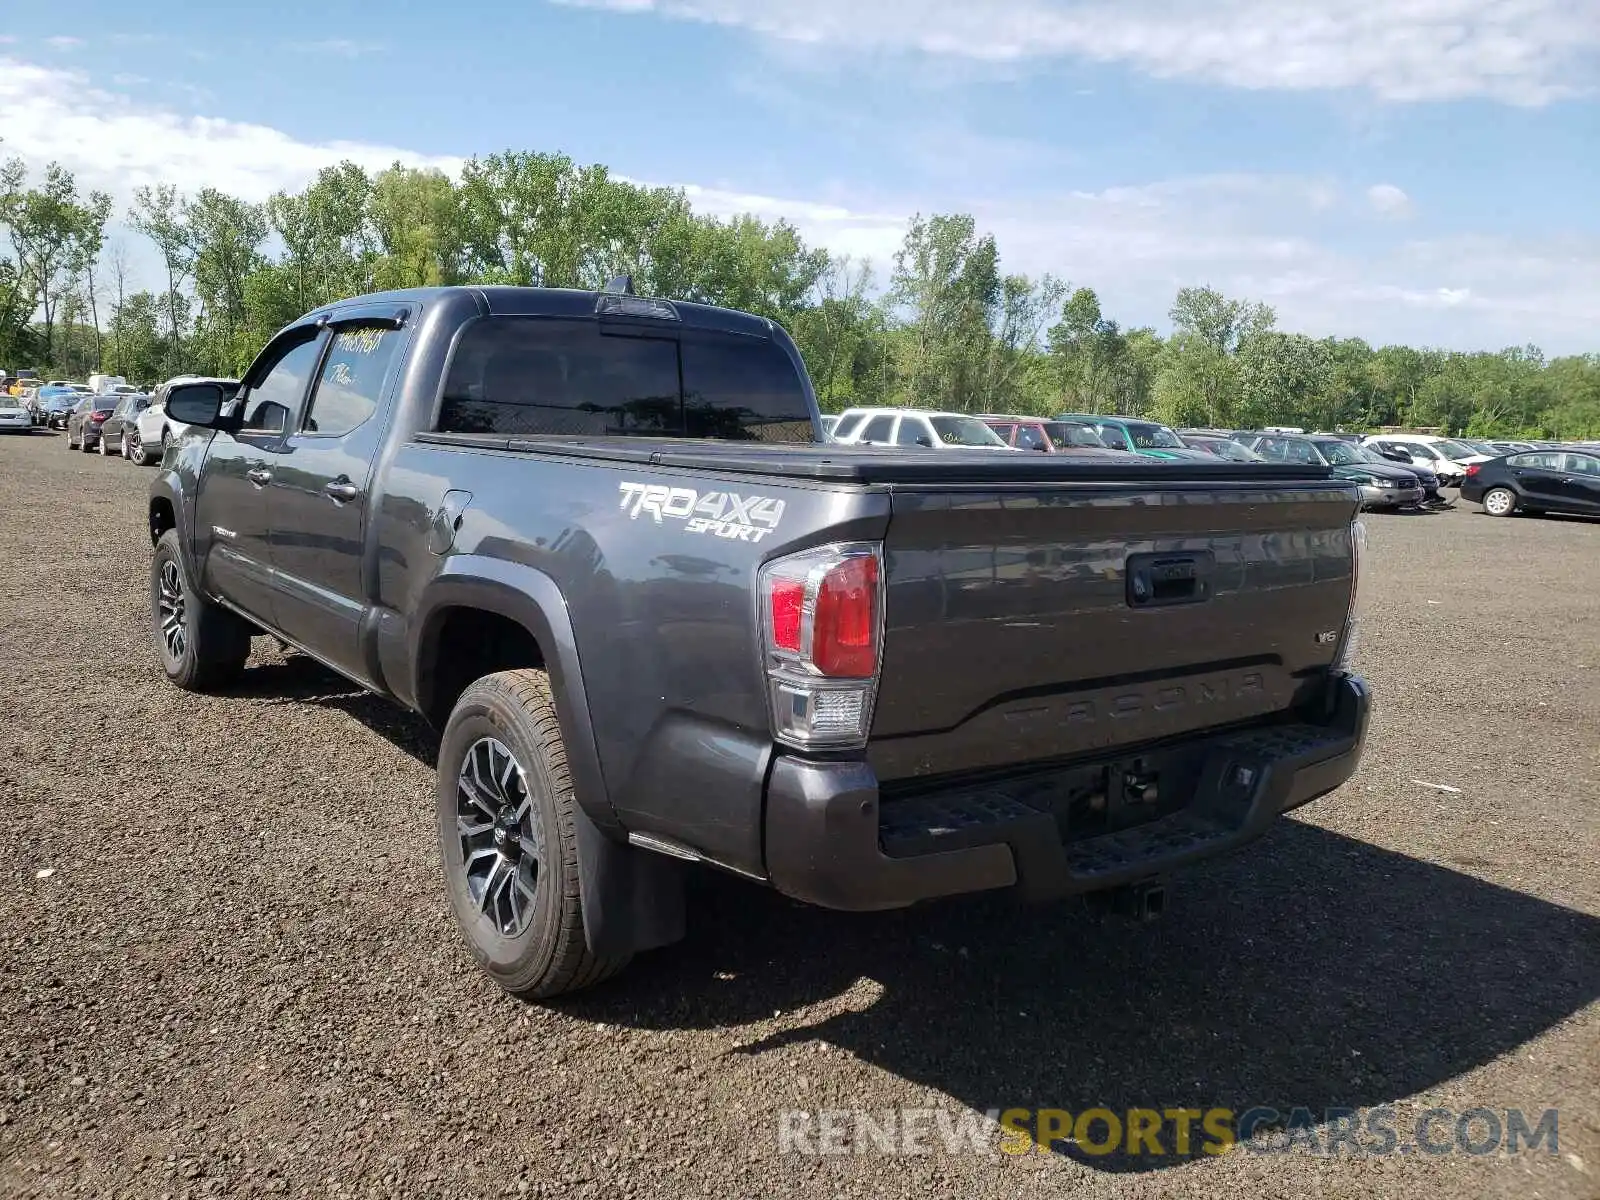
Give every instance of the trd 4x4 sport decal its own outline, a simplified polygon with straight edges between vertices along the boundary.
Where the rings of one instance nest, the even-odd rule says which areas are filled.
[[[784,512],[784,501],[776,498],[719,491],[701,492],[687,488],[622,481],[619,485],[621,509],[633,520],[646,513],[660,526],[665,520],[682,521],[686,531],[758,543],[777,529]]]

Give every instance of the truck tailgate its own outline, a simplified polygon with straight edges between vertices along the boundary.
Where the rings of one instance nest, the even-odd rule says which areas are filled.
[[[1193,481],[1149,472],[1141,482],[893,485],[892,513],[885,544],[887,587],[882,678],[868,756],[884,782],[1070,757],[1265,718],[1311,700],[1336,654],[1352,591],[1351,523],[1358,505],[1353,489],[1337,481]]]

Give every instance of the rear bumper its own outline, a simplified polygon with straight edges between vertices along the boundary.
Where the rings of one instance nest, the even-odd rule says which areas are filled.
[[[1337,676],[1331,685],[1326,723],[1276,726],[1203,738],[1191,747],[1205,752],[1198,783],[1181,808],[1155,820],[1082,840],[1064,839],[1056,814],[1039,805],[1040,778],[1014,785],[1004,783],[883,802],[872,769],[864,762],[816,762],[783,756],[775,760],[768,788],[765,831],[767,869],[772,886],[791,897],[827,908],[860,911],[897,908],[944,896],[1016,886],[1026,899],[1040,901],[1134,883],[1238,848],[1264,835],[1279,815],[1330,792],[1347,781],[1359,764],[1370,708],[1369,690],[1358,676]],[[915,853],[894,852],[915,843]]]

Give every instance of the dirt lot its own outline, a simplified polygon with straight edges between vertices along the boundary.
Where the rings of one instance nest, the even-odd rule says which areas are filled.
[[[1367,759],[1355,780],[1247,852],[1178,879],[1165,921],[1142,927],[1068,908],[1024,911],[995,899],[873,918],[825,914],[720,880],[695,897],[688,943],[644,957],[616,984],[546,1009],[506,999],[473,968],[450,926],[437,873],[427,730],[303,660],[262,652],[242,689],[202,699],[167,686],[148,643],[142,502],[150,471],[68,452],[60,435],[0,440],[0,814],[0,1195],[49,1195],[1136,1196],[1600,1196],[1600,575],[1600,522],[1487,518],[1468,505],[1448,514],[1371,517],[1372,591],[1363,663],[1379,697]],[[1510,1156],[1128,1155],[955,1153],[813,1157],[778,1151],[779,1111],[928,1105],[947,1109],[1370,1106],[1396,1104],[1401,1132],[1428,1106],[1559,1109],[1559,1147]]]

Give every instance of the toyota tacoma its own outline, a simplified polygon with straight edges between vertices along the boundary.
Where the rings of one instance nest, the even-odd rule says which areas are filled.
[[[165,411],[188,429],[165,452],[148,501],[152,647],[171,682],[189,690],[225,688],[245,670],[253,636],[270,635],[438,728],[436,823],[448,901],[471,953],[504,989],[526,997],[550,997],[610,976],[637,953],[683,937],[685,870],[704,863],[822,907],[868,911],[1002,888],[1034,901],[1101,892],[1154,910],[1169,871],[1252,842],[1283,813],[1339,787],[1356,768],[1367,726],[1368,690],[1352,670],[1363,537],[1356,488],[1317,466],[1157,460],[1114,452],[929,454],[914,447],[851,447],[825,441],[814,392],[793,341],[774,321],[725,309],[637,296],[625,278],[599,291],[456,286],[359,297],[317,309],[275,335],[240,381],[175,381]]]

